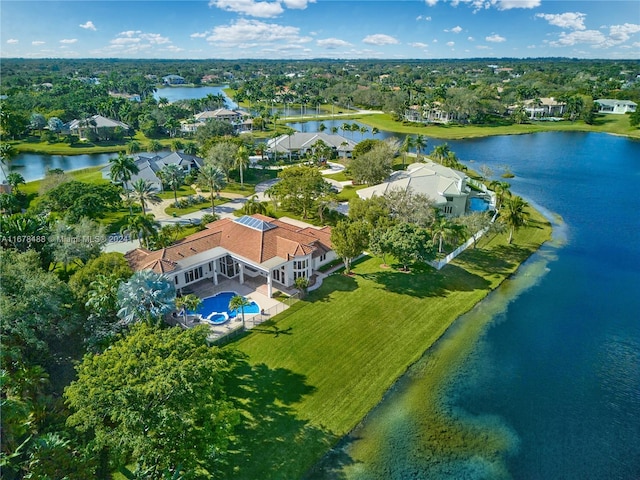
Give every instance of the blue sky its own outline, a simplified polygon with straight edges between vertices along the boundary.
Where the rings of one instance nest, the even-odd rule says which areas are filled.
[[[2,0],[0,4],[0,56],[34,58],[148,58],[225,59],[259,58],[274,59],[335,58],[411,58],[538,57],[615,58],[640,59],[640,5],[639,1],[491,0],[401,0],[390,1],[368,0],[161,0],[135,1],[105,0],[62,1]]]

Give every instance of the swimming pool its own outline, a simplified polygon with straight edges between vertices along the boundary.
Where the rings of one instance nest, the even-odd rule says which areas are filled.
[[[235,318],[241,312],[229,309],[230,299],[239,294],[235,292],[221,292],[213,296],[209,297],[203,299],[201,304],[195,313],[199,314],[205,319],[214,324],[223,324],[231,318]],[[260,306],[255,302],[250,302],[250,305],[244,307],[244,314],[255,314],[260,312]]]
[[[482,198],[478,197],[473,197],[469,199],[469,211],[476,212],[483,212],[488,210],[489,206],[488,202]]]

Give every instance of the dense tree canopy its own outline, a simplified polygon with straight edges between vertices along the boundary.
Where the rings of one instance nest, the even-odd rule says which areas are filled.
[[[92,437],[91,445],[96,455],[106,453],[113,467],[135,464],[137,472],[145,472],[148,478],[159,478],[163,471],[182,470],[184,479],[212,478],[227,448],[234,427],[239,421],[239,414],[225,396],[223,385],[233,361],[233,354],[207,345],[208,327],[185,330],[175,328],[162,330],[141,324],[132,329],[129,334],[100,355],[87,355],[77,368],[78,378],[65,390],[65,398],[72,412],[67,424]]]

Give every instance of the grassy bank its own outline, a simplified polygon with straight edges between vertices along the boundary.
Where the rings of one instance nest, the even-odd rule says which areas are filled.
[[[353,277],[336,274],[328,278],[320,289],[279,316],[276,325],[264,325],[236,343],[237,347],[248,355],[251,363],[282,374],[281,390],[294,389],[302,393],[287,405],[288,414],[266,423],[256,422],[247,426],[241,437],[251,444],[252,439],[269,437],[277,440],[264,444],[249,445],[251,457],[240,453],[230,461],[236,467],[228,476],[235,478],[299,478],[336,442],[347,433],[377,404],[388,389],[447,329],[456,318],[471,308],[506,278],[550,236],[550,226],[535,212],[530,226],[520,231],[514,244],[507,246],[504,236],[495,237],[482,244],[481,248],[467,252],[457,261],[438,272],[426,267],[408,274],[380,267],[381,259],[369,258],[355,266]],[[282,443],[276,439],[295,439]],[[296,380],[290,386],[287,378]]]
[[[500,135],[524,134],[555,131],[574,131],[607,133],[625,136],[636,139],[640,139],[640,129],[630,126],[628,115],[597,115],[593,125],[589,125],[581,121],[571,122],[567,121],[553,122],[535,122],[530,124],[496,125],[426,125],[396,122],[387,114],[375,114],[371,115],[364,115],[358,119],[360,122],[379,129],[405,134],[420,134],[439,139],[453,139],[475,138]]]

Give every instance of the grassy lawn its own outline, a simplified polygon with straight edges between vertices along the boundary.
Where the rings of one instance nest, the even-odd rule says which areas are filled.
[[[438,272],[426,266],[405,274],[394,269],[381,269],[379,258],[366,258],[355,266],[353,276],[335,274],[326,279],[322,287],[278,316],[275,323],[268,323],[252,331],[233,345],[248,356],[253,373],[245,372],[256,384],[237,396],[249,405],[257,405],[264,387],[279,410],[268,419],[254,417],[255,410],[247,406],[250,418],[240,435],[244,442],[230,459],[229,477],[247,479],[300,478],[330,447],[353,428],[381,399],[393,382],[437,340],[458,316],[470,309],[508,276],[549,237],[550,226],[535,212],[529,226],[517,233],[514,244],[508,246],[503,235],[483,241],[478,249],[466,251],[457,261]],[[278,389],[267,385],[267,381],[278,381]]]
[[[535,122],[531,124],[487,126],[465,125],[420,125],[396,122],[387,114],[375,114],[364,116],[360,119],[361,123],[384,130],[405,134],[423,134],[434,138],[449,139],[475,138],[496,135],[522,134],[552,131],[589,131],[618,134],[640,139],[640,129],[631,127],[628,115],[597,115],[593,125],[588,125],[581,121],[571,122],[567,121],[557,122]]]

